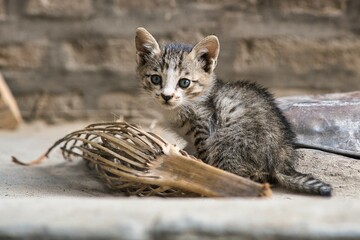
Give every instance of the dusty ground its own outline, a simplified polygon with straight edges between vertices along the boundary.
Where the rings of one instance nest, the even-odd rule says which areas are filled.
[[[11,156],[15,156],[24,161],[33,159],[37,157],[42,153],[56,140],[71,131],[88,125],[83,123],[74,123],[55,126],[49,126],[39,123],[23,126],[15,132],[7,131],[0,132],[0,175],[1,179],[0,184],[0,197],[43,196],[51,196],[59,194],[63,196],[107,196],[112,194],[106,191],[100,183],[89,172],[82,162],[65,162],[60,154],[60,150],[56,149],[42,165],[31,167],[25,167],[13,164],[11,161]],[[360,161],[358,160],[323,152],[312,150],[303,149],[300,150],[304,157],[298,164],[298,170],[310,173],[333,185],[334,191],[334,198],[360,198]],[[304,197],[304,195],[290,193],[280,188],[275,188],[274,198],[295,198]]]
[[[358,202],[360,195],[360,161],[332,154],[311,150],[301,150],[305,158],[299,162],[298,170],[311,173],[333,185],[335,195],[330,199],[287,192],[280,188],[274,188],[274,193],[271,199],[169,199],[152,198],[144,199],[123,197],[109,192],[89,172],[82,162],[64,162],[59,150],[55,150],[42,165],[31,167],[18,166],[11,162],[11,156],[13,155],[24,161],[34,159],[42,153],[56,140],[69,132],[83,127],[88,124],[82,122],[53,126],[49,126],[39,123],[23,126],[15,132],[0,131],[0,238],[55,239],[143,239],[147,240],[158,239],[307,239],[360,239],[360,206]]]

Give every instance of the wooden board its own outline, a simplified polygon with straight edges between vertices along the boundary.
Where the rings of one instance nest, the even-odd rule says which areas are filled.
[[[3,78],[0,72],[0,129],[14,129],[22,122],[22,118],[19,109],[15,100]]]

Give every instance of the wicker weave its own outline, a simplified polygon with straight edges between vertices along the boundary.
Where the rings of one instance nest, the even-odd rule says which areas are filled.
[[[197,196],[219,197],[230,196],[268,196],[272,194],[268,184],[259,184],[210,166],[191,156],[151,132],[147,132],[125,122],[110,122],[104,123],[92,124],[83,129],[71,133],[54,143],[52,147],[39,159],[32,163],[38,163],[48,156],[52,149],[61,144],[62,153],[65,159],[72,160],[79,157],[87,161],[110,188],[129,195],[146,196],[184,196],[188,197]],[[13,158],[17,163],[21,162]]]

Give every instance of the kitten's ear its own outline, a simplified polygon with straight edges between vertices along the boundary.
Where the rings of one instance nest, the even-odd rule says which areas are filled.
[[[155,39],[145,28],[140,27],[136,29],[135,43],[136,45],[137,63],[139,64],[142,58],[143,60],[145,55],[152,56],[160,54],[160,49],[159,45]]]
[[[205,38],[195,45],[191,53],[195,59],[196,59],[202,63],[204,71],[205,71],[209,73],[215,69],[217,63],[217,59],[219,54],[220,48],[220,46],[218,38],[214,35],[210,35]]]

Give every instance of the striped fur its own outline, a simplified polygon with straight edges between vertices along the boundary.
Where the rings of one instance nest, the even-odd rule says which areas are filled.
[[[332,190],[331,186],[317,179],[310,175],[297,172],[294,168],[294,162],[300,158],[294,147],[295,136],[290,125],[276,105],[272,96],[267,90],[253,83],[242,81],[230,83],[224,83],[215,78],[214,69],[216,65],[219,51],[219,44],[216,36],[209,36],[194,46],[178,44],[170,44],[161,49],[155,39],[144,28],[138,28],[136,36],[137,58],[138,65],[137,74],[143,87],[147,92],[161,107],[170,127],[188,142],[187,150],[192,151],[201,159],[207,163],[233,173],[261,182],[276,182],[287,188],[301,192],[330,196]],[[186,89],[179,87],[179,81],[182,77],[191,80],[190,86]],[[162,84],[155,85],[150,81],[153,74],[161,76]],[[169,101],[164,101],[163,94],[173,96]]]

